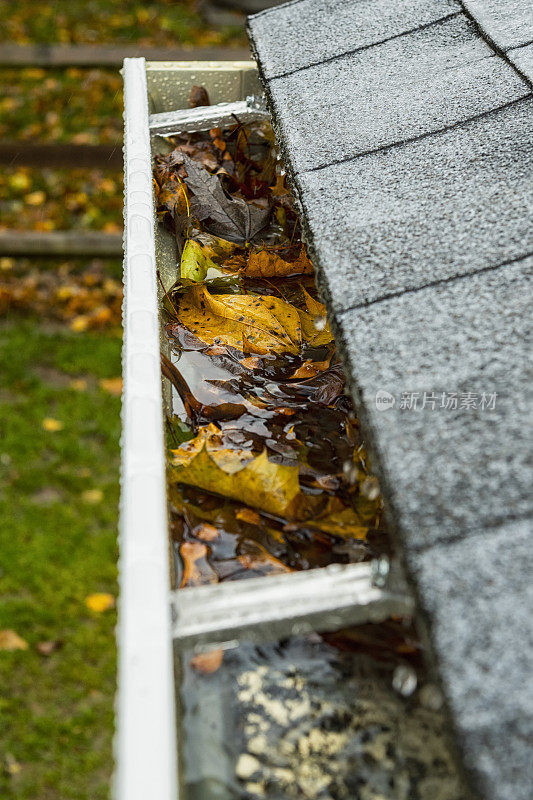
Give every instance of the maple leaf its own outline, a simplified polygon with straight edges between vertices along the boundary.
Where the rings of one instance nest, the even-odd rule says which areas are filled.
[[[315,327],[316,309],[311,313],[303,311],[284,300],[272,296],[243,294],[211,294],[205,285],[189,287],[181,297],[179,303],[179,318],[182,325],[206,344],[220,344],[232,347],[241,352],[248,354],[289,353],[298,354],[304,341],[316,347],[329,342],[333,339],[328,324],[320,331]],[[324,309],[321,304],[311,301]]]
[[[187,176],[185,182],[194,195],[191,204],[191,211],[204,225],[207,230],[215,235],[232,242],[243,244],[253,241],[267,227],[272,208],[262,209],[239,198],[229,197],[225,192],[217,176],[211,174],[201,167],[186,155],[182,154],[183,160],[187,170]]]
[[[265,449],[257,456],[248,450],[231,450],[220,446],[220,431],[213,423],[201,429],[196,438],[171,451],[170,464],[170,479],[172,483],[184,483],[237,500],[274,514],[289,516],[294,512],[300,492],[298,476],[298,467],[275,464],[269,461]]]

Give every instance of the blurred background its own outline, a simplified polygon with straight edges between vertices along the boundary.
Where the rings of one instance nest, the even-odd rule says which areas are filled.
[[[107,797],[112,767],[111,748],[115,678],[114,624],[115,620],[121,372],[122,84],[119,69],[124,56],[141,55],[154,59],[229,59],[249,56],[244,29],[245,14],[278,3],[261,0],[156,0],[1,0],[0,15],[0,477],[0,798],[38,800],[99,800]]]

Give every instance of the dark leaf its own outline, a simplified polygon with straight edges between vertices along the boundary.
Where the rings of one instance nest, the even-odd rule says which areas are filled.
[[[218,178],[197,165],[194,161],[184,154],[183,158],[187,171],[185,182],[194,195],[191,205],[192,213],[203,223],[206,230],[224,239],[241,244],[253,241],[266,227],[270,218],[271,208],[261,209],[238,198],[232,198],[227,196]]]
[[[201,106],[210,106],[210,101],[209,96],[207,90],[202,86],[193,85],[191,89],[189,101],[191,107],[193,108]]]

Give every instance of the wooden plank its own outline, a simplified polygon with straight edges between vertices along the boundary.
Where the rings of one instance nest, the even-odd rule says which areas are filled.
[[[144,56],[147,60],[162,61],[233,61],[248,60],[251,56],[248,48],[229,49],[225,48],[192,48],[174,47],[168,48],[148,47],[137,44],[88,45],[46,44],[19,45],[3,41],[0,45],[0,67],[15,67],[35,66],[44,67],[121,67],[124,58]]]
[[[63,168],[93,168],[123,170],[122,140],[116,145],[84,145],[52,143],[38,143],[28,142],[0,143],[0,165],[9,166],[21,166]]]
[[[73,230],[65,231],[42,232],[12,231],[0,231],[0,256],[68,256],[84,257],[99,256],[122,257],[122,233],[104,233],[97,231],[77,231]]]

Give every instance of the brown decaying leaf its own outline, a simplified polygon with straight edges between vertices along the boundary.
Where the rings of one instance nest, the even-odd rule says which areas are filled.
[[[313,267],[307,255],[305,248],[303,245],[297,258],[291,262],[284,259],[274,251],[265,249],[260,250],[256,252],[252,251],[247,262],[245,267],[240,271],[250,277],[264,278],[273,277],[282,277],[299,274],[313,274]]]
[[[196,85],[193,85],[190,92],[189,103],[192,108],[203,106],[207,106],[211,105],[208,93],[205,87]]]
[[[238,519],[252,525],[261,526],[262,524],[261,517],[257,512],[252,509],[244,507],[236,511],[235,517]]]
[[[180,588],[201,585],[208,583],[215,583],[219,580],[207,560],[208,548],[205,544],[198,542],[184,542],[180,547],[180,553],[183,563],[184,568]]]

